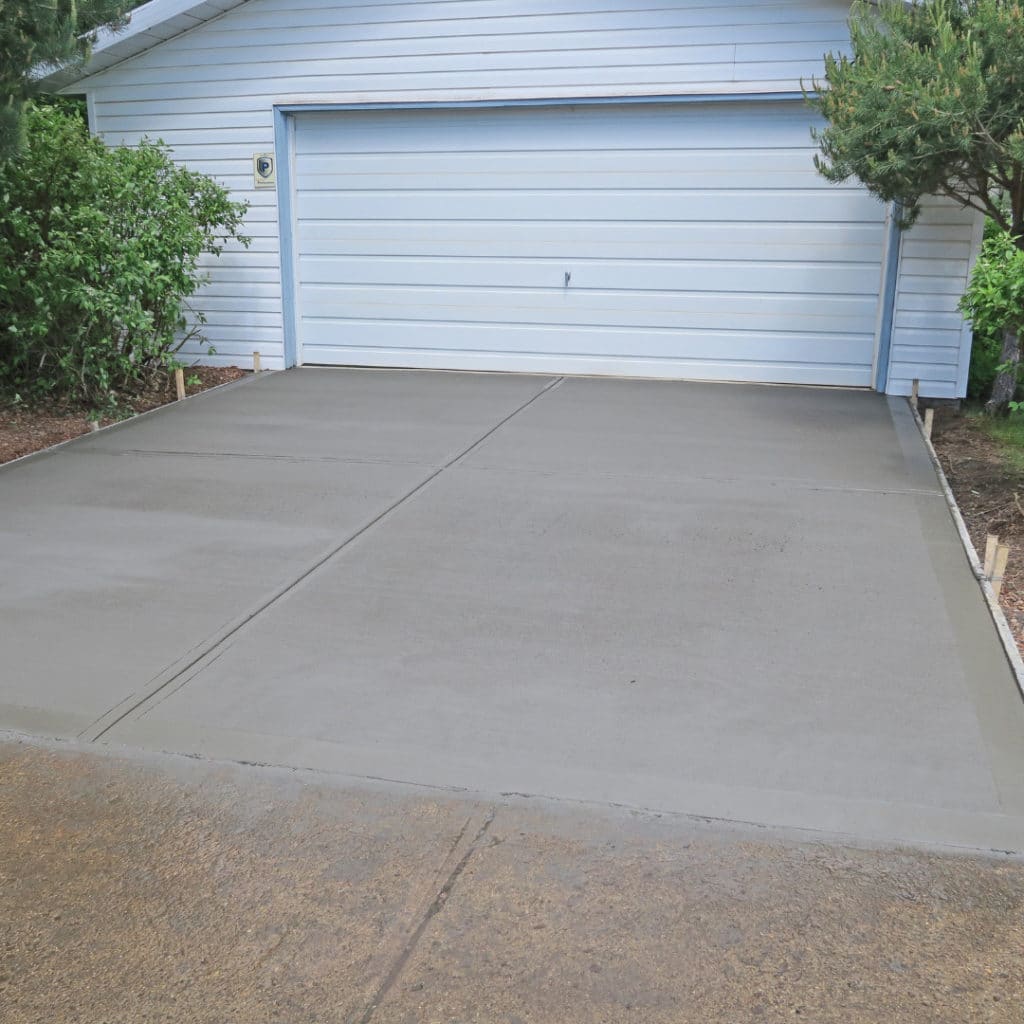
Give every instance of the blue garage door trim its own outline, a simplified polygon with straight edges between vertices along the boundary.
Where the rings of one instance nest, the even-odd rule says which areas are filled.
[[[357,107],[325,113],[319,105],[277,111],[283,254],[300,253],[293,267],[283,260],[290,361],[622,374],[871,386],[885,210],[861,190],[832,187],[814,174],[807,108],[775,97],[773,102],[688,105],[666,96],[643,106],[531,103],[531,112],[502,104]]]

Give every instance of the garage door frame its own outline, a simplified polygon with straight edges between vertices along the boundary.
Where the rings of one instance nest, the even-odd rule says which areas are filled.
[[[674,94],[651,96],[618,96],[574,98],[505,99],[466,101],[422,101],[353,103],[337,102],[278,103],[273,106],[277,189],[285,367],[300,365],[298,345],[298,294],[295,212],[295,117],[304,113],[421,110],[453,110],[641,104],[754,103],[804,102],[807,97],[801,92],[774,92],[770,93]],[[871,377],[875,389],[884,391],[888,368],[893,304],[898,276],[899,234],[892,208],[886,211],[889,225],[883,249]]]

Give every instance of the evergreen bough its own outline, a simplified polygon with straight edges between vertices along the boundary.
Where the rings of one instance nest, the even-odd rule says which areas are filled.
[[[940,194],[988,215],[1006,235],[1005,244],[988,244],[977,272],[985,278],[985,300],[965,298],[963,308],[970,314],[984,306],[988,324],[1001,319],[1004,343],[1002,365],[989,406],[991,412],[1005,411],[1017,385],[1022,311],[1013,305],[1022,292],[1011,281],[999,286],[993,276],[1018,274],[1021,261],[1002,258],[1013,248],[1024,251],[1024,4],[1011,0],[930,0],[909,4],[896,0],[872,4],[858,0],[851,11],[852,56],[827,54],[824,81],[814,81],[810,102],[822,113],[828,125],[814,134],[821,153],[815,158],[819,172],[830,181],[843,182],[854,176],[883,201],[896,203],[902,226],[911,226],[920,214],[922,197]],[[993,295],[1005,296],[1005,308],[992,308]]]
[[[0,160],[14,156],[23,148],[25,136],[23,116],[27,106],[38,91],[39,76],[45,70],[84,62],[89,56],[97,28],[104,26],[116,28],[125,24],[125,11],[139,4],[120,0],[0,0]]]

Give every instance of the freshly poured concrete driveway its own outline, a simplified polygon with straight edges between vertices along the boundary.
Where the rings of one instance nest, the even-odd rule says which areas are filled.
[[[1024,706],[905,403],[866,393],[813,389],[395,371],[300,370],[255,378],[0,471],[0,653],[0,728],[485,793],[608,804],[893,840],[1024,851]]]

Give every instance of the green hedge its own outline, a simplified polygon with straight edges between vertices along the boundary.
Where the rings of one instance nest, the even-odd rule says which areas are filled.
[[[1002,348],[1002,341],[1000,335],[992,330],[986,331],[975,329],[968,377],[967,396],[969,400],[981,402],[989,398],[996,375]]]
[[[219,253],[229,238],[248,245],[240,230],[247,206],[231,201],[226,189],[211,179],[175,165],[164,146],[146,141],[137,148],[109,148],[90,135],[79,117],[54,107],[38,107],[27,114],[28,147],[17,157],[0,164],[0,386],[28,396],[47,394],[83,401],[97,408],[117,406],[122,391],[135,387],[151,373],[175,365],[175,353],[197,330],[186,323],[187,301],[205,279],[199,263],[205,253]],[[192,324],[202,324],[202,317],[192,315]]]
[[[1024,292],[1024,255],[1017,249],[1009,235],[990,219],[986,224],[984,245],[962,305],[965,315],[972,317],[974,334],[968,380],[968,399],[981,401],[988,400],[1001,358],[1003,327],[1019,325],[1024,321],[1024,307],[1021,300]]]

